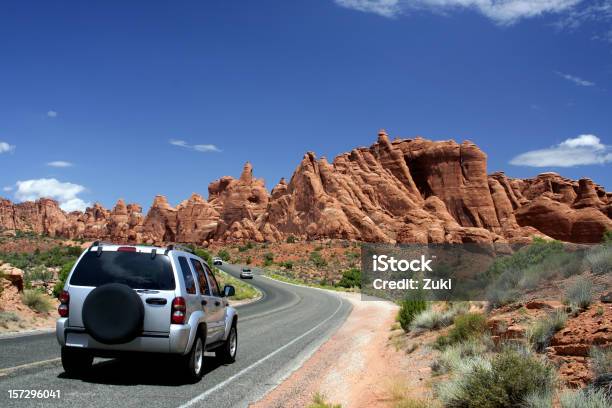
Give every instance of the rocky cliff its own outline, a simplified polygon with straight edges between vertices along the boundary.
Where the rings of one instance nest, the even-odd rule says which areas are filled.
[[[432,243],[491,242],[503,240],[515,242],[530,240],[532,236],[546,236],[570,242],[585,243],[598,242],[606,230],[612,230],[612,194],[587,179],[572,181],[554,173],[544,173],[532,179],[513,179],[502,173],[487,175],[486,156],[474,143],[447,141],[436,142],[420,138],[390,140],[385,131],[381,131],[375,144],[366,148],[358,148],[338,156],[331,162],[310,152],[305,154],[288,183],[284,178],[268,193],[262,180],[254,177],[252,166],[247,162],[239,179],[227,176],[210,183],[208,201],[196,193],[175,208],[162,196],[156,196],[147,215],[143,214],[140,206],[119,200],[111,211],[97,204],[83,212],[63,213],[55,201],[47,199],[16,204],[0,198],[0,228],[6,231],[23,230],[54,236],[158,244],[170,242],[205,244],[215,241],[280,241],[291,235],[301,239],[337,238],[376,242]]]

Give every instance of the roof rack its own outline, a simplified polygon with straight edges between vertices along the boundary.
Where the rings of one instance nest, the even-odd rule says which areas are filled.
[[[187,252],[194,254],[194,249],[193,251],[190,247],[180,244],[171,244],[166,247],[165,255],[166,254],[172,250],[177,250]]]

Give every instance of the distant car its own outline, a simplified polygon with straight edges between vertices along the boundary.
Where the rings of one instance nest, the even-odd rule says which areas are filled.
[[[222,265],[223,263],[222,259],[217,257],[215,258],[213,258],[213,265]]]
[[[246,267],[245,267],[241,269],[240,278],[243,279],[253,279],[253,273],[250,268]]]

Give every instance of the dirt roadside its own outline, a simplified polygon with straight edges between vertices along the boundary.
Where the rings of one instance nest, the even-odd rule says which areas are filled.
[[[312,403],[314,397],[318,392],[329,403],[340,404],[344,407],[386,407],[390,405],[394,387],[400,382],[404,384],[409,373],[413,372],[417,383],[426,381],[418,373],[419,369],[406,356],[405,352],[396,350],[389,342],[390,329],[399,308],[392,303],[381,301],[362,301],[359,293],[338,293],[353,303],[353,310],[343,326],[311,357],[287,379],[267,395],[250,407],[257,408],[282,407],[305,407]]]

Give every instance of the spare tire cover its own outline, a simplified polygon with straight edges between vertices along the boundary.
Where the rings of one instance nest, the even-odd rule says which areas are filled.
[[[83,303],[82,316],[84,325],[88,333],[97,341],[107,344],[117,344],[129,342],[142,333],[144,316],[144,307],[141,299],[137,293],[127,285],[116,283],[110,283],[98,287],[91,291]]]

